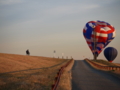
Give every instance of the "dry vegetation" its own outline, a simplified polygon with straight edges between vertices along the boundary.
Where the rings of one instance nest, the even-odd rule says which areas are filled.
[[[69,60],[62,59],[48,58],[46,57],[30,56],[21,55],[7,54],[0,53],[0,90],[51,90],[51,85],[52,85],[57,72],[58,72],[59,68],[68,62]]]
[[[74,60],[72,60],[72,62],[65,68],[60,80],[57,90],[72,90],[71,85],[71,78],[72,80],[71,73],[71,69],[74,63]]]

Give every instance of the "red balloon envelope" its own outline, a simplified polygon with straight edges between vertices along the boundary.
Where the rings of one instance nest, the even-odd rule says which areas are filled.
[[[91,49],[92,53],[97,55],[97,56],[101,53],[102,49],[106,47],[115,37],[115,28],[113,26],[106,22],[102,21],[90,21],[87,23],[86,24],[83,30],[83,34],[90,49]]]

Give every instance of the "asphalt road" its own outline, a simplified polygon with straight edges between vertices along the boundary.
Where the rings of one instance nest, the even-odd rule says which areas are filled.
[[[82,60],[75,60],[74,67],[73,65],[72,72],[72,90],[120,90],[120,79],[104,71],[98,70],[91,67],[86,61]]]

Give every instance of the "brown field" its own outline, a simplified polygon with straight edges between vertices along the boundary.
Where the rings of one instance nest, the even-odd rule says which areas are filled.
[[[6,54],[0,53],[0,90],[51,90],[51,86],[54,82],[54,77],[55,79],[56,74],[60,68],[62,66],[68,62],[70,60],[62,59],[50,58],[46,57],[32,56],[20,55],[10,54]]]

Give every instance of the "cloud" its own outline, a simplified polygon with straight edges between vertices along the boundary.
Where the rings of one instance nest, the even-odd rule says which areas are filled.
[[[5,5],[9,5],[19,3],[24,2],[21,0],[0,0],[0,4]]]

